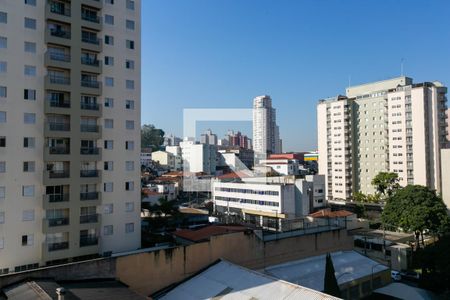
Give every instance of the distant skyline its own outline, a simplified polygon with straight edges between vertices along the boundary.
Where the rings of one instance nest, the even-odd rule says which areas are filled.
[[[450,21],[448,17],[450,2],[445,0],[429,1],[400,0],[396,1],[358,1],[354,0],[340,1],[241,1],[237,0],[221,1],[194,0],[190,1],[172,0],[147,0],[142,2],[142,124],[153,124],[167,132],[182,137],[182,114],[184,108],[251,108],[253,97],[265,94],[270,95],[277,110],[277,117],[284,151],[316,150],[316,104],[319,99],[345,93],[350,77],[352,85],[401,76],[401,59],[404,59],[404,75],[413,78],[415,82],[439,80],[447,86],[450,82],[450,59]],[[239,130],[231,123],[222,128]],[[240,130],[250,137],[252,132]]]

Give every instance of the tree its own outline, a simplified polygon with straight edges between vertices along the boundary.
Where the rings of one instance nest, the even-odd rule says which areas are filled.
[[[335,270],[333,264],[331,256],[328,252],[326,258],[325,274],[324,281],[324,293],[340,298],[341,296],[340,290],[337,281],[335,274]]]
[[[148,124],[146,124],[141,127],[141,146],[144,148],[152,148],[152,150],[158,150],[162,143],[163,145],[165,132],[164,131],[160,129],[156,129],[154,125]]]
[[[435,191],[423,186],[417,185],[408,185],[407,187],[400,189],[388,199],[382,214],[382,220],[385,225],[396,227],[408,232],[414,232],[416,235],[416,242],[419,246],[419,236],[422,236],[422,245],[423,243],[423,235],[425,231],[434,236],[439,237],[448,232],[450,221],[445,204]]]
[[[375,188],[377,192],[385,197],[389,197],[392,196],[395,191],[400,188],[398,174],[390,172],[380,172],[373,178],[371,183]]]

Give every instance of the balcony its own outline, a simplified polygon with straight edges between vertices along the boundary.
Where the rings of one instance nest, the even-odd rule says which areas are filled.
[[[43,208],[46,209],[56,209],[54,208],[62,209],[67,207],[67,202],[69,202],[69,194],[67,193],[65,194],[55,194],[43,195]]]
[[[80,134],[81,138],[86,139],[97,139],[101,138],[102,133],[102,129],[101,126],[98,125],[82,124],[80,126]]]
[[[91,80],[81,79],[81,91],[79,91],[83,94],[89,94],[98,96],[101,95],[102,91],[101,86],[101,82],[100,82],[96,80]]]
[[[98,0],[81,0],[81,4],[84,5],[90,6],[93,7],[100,9],[102,9],[103,5],[102,1]]]
[[[102,52],[103,47],[102,46],[102,41],[100,38],[96,37],[94,37],[82,36],[81,40],[82,44],[82,46],[81,44],[82,49],[90,50],[96,52]]]
[[[61,68],[66,68],[66,69],[70,68],[70,64],[71,58],[70,54],[51,51],[47,51],[45,54],[44,60],[45,66],[49,66]]]
[[[80,247],[84,247],[89,246],[98,245],[98,237],[94,236],[80,236]]]
[[[99,177],[99,172],[100,174],[99,170],[80,170],[80,177],[86,178]]]
[[[47,244],[48,248],[48,251],[51,252],[60,250],[64,250],[69,248],[69,242],[67,241],[63,242],[49,243]]]
[[[81,102],[81,109],[86,110],[92,110],[99,111],[100,107],[101,106],[97,103],[87,103]]]
[[[51,227],[62,226],[69,225],[69,218],[67,217],[60,217],[62,218],[57,218],[47,219],[48,221],[48,226]]]
[[[70,154],[70,147],[68,146],[51,146],[53,147],[48,147],[49,154],[56,155],[65,155]]]
[[[45,32],[45,40],[44,38],[45,43],[56,44],[58,45],[71,46],[71,35],[70,28],[68,27],[66,28],[47,28]]]
[[[102,29],[102,22],[100,16],[96,14],[88,12],[82,8],[81,19],[81,26],[87,28],[92,29],[97,31],[101,31]]]
[[[49,0],[46,4],[46,8],[45,15],[47,19],[51,19],[64,22],[70,22],[71,11],[70,6],[70,2],[60,2]]]
[[[84,56],[82,56],[81,59],[81,70],[85,72],[88,72],[98,74],[102,73],[102,65],[101,61],[95,58],[88,57]]]
[[[69,76],[61,75],[49,74],[45,76],[44,88],[48,90],[61,91],[67,91],[70,87],[70,78]]]
[[[47,161],[66,161],[68,158],[69,153],[70,155],[70,147],[68,146],[53,146],[49,147],[47,146],[45,147],[44,156],[44,160]]]
[[[63,131],[65,132],[70,131],[70,123],[51,122],[50,122],[48,123],[47,123],[49,132],[50,131]]]
[[[98,133],[100,129],[100,126],[98,125],[85,124],[81,124],[80,127],[80,131],[83,132],[93,132]]]
[[[65,178],[69,178],[70,176],[70,171],[68,170],[52,170],[48,171],[45,172],[48,172],[48,178],[53,179]]]
[[[99,200],[100,198],[100,193],[96,191],[94,192],[84,192],[80,193],[80,200],[82,201],[86,201]]]
[[[80,224],[93,223],[98,223],[99,219],[99,215],[97,214],[93,214],[91,215],[84,215],[80,216]]]
[[[102,156],[101,155],[101,149],[97,147],[90,147],[86,148],[82,147],[81,149],[80,147],[80,153],[82,156],[82,160],[85,161],[100,161]]]

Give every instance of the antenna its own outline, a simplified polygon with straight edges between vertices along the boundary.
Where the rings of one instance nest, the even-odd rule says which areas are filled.
[[[405,75],[403,74],[404,72],[404,58],[402,58],[401,61],[401,76]]]

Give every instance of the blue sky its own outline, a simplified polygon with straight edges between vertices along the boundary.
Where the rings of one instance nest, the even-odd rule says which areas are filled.
[[[253,97],[267,93],[271,96],[275,108],[285,151],[315,150],[316,146],[316,104],[318,99],[345,93],[350,77],[352,85],[394,77],[400,75],[400,62],[404,57],[404,73],[418,82],[438,80],[450,85],[450,1],[380,0],[313,0],[309,1],[293,0],[274,1],[254,0],[142,0],[142,123],[150,123],[170,133],[182,136],[182,114],[184,108],[251,108]],[[239,123],[228,125],[203,122],[198,128],[211,128],[222,135],[226,129],[239,129]],[[241,129],[250,135],[251,124]]]

